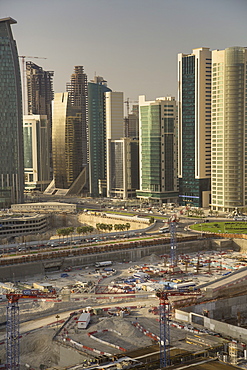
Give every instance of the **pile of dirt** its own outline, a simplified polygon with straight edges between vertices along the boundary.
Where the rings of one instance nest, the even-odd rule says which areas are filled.
[[[159,256],[155,254],[151,254],[151,255],[144,257],[139,261],[142,263],[151,263],[149,264],[155,263],[159,263],[163,261],[163,259]]]

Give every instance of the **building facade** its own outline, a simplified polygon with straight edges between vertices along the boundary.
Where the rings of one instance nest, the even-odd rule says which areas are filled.
[[[125,137],[139,138],[139,106],[137,105],[133,105],[132,110],[132,112],[127,114],[127,116],[124,120],[125,128]]]
[[[77,109],[79,114],[81,118],[81,127],[82,135],[81,133],[82,147],[82,163],[84,167],[88,165],[88,133],[87,120],[88,114],[87,109],[87,101],[88,97],[87,86],[87,76],[84,72],[83,66],[74,66],[74,72],[71,76],[71,82],[66,84],[66,89],[69,94],[69,98],[71,106],[75,109]]]
[[[89,183],[90,195],[93,197],[98,197],[99,195],[106,196],[106,188],[98,186],[105,181],[106,183],[106,120],[105,97],[105,92],[109,92],[112,90],[107,87],[106,81],[101,77],[95,76],[94,80],[88,83],[88,127],[89,149]]]
[[[207,48],[193,49],[192,54],[179,54],[178,57],[178,166],[179,188],[179,203],[182,205],[188,205],[199,207],[208,207],[210,203],[211,160],[211,51]]]
[[[23,120],[23,130],[24,152],[24,166],[25,186],[25,190],[38,190],[43,192],[50,183],[50,145],[49,147],[50,139],[50,133],[48,120],[46,115],[24,115]]]
[[[32,62],[28,61],[26,64],[26,70],[27,92],[27,115],[40,115],[44,118],[46,114],[47,126],[47,130],[49,150],[49,160],[48,164],[50,173],[49,176],[51,180],[53,176],[52,171],[52,102],[54,98],[53,81],[54,71],[44,71],[42,67],[39,66]],[[41,165],[44,167],[45,163]],[[40,160],[42,161],[42,157]],[[46,156],[45,159],[46,162]]]
[[[177,184],[177,152],[176,137],[177,115],[177,105],[174,97],[169,97],[159,98],[154,101],[146,101],[144,96],[139,96],[139,126],[140,130],[139,134],[140,148],[140,188],[137,192],[137,197],[147,199],[151,201],[168,202],[177,202],[178,193]]]
[[[243,47],[231,47],[224,50],[218,50],[212,51],[212,153],[212,191],[211,208],[215,210],[231,211],[236,208],[240,209],[246,207],[247,201],[247,67],[247,48]]]
[[[0,87],[0,128],[1,132],[0,145],[1,150],[0,173],[0,208],[9,207],[11,203],[19,203],[23,201],[23,187],[24,182],[23,173],[23,145],[22,122],[22,109],[21,80],[18,56],[16,44],[12,34],[11,25],[16,23],[15,19],[9,18],[0,19]]]
[[[119,139],[124,136],[124,108],[123,110],[124,102],[123,92],[105,92],[106,110],[106,157],[107,175],[107,179],[106,183],[107,189],[110,189],[111,177],[111,170],[110,172],[111,164],[111,158],[110,154],[111,150],[111,141]]]
[[[69,98],[69,92],[63,93],[56,93],[54,98],[53,115],[52,141],[53,149],[53,169],[55,188],[65,189],[69,189],[81,172],[83,168],[82,159],[82,141],[81,118],[80,112],[71,105]]]
[[[136,191],[139,187],[139,144],[138,140],[129,138],[124,138],[117,140],[110,140],[110,147],[109,158],[110,166],[108,170],[109,174],[109,180],[107,184],[107,197],[114,197],[123,199],[134,198],[136,197]]]

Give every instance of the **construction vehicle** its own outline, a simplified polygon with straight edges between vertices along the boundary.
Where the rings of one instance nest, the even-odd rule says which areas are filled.
[[[14,292],[6,294],[6,297],[8,301],[7,310],[7,314],[6,335],[7,339],[6,348],[6,369],[16,370],[20,370],[20,362],[19,327],[19,307],[18,303],[19,299],[52,299],[57,298],[57,294],[55,290],[53,290],[47,293],[42,292],[36,289],[26,289],[19,293]]]

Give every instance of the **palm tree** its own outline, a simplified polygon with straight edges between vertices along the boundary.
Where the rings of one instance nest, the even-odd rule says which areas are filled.
[[[113,225],[112,224],[108,224],[107,227],[109,232],[111,232],[113,228]]]
[[[57,234],[59,237],[59,244],[60,242],[60,238],[62,235],[62,229],[57,229]]]

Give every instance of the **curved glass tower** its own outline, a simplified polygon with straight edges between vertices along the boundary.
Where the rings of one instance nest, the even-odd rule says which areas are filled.
[[[0,142],[1,153],[0,168],[0,208],[9,207],[11,203],[19,203],[23,201],[23,146],[22,123],[22,108],[21,85],[21,81],[18,56],[16,44],[12,36],[11,25],[17,23],[15,20],[9,17],[9,18],[0,19],[0,96],[0,129],[1,133]]]

